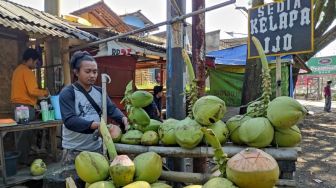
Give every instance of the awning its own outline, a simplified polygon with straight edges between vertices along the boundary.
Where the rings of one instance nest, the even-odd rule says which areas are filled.
[[[243,45],[242,45],[230,48],[214,51],[207,53],[207,57],[210,57],[215,59],[215,64],[224,65],[246,65],[247,53],[247,45],[245,44]],[[288,55],[286,56],[282,56],[281,58],[282,62],[289,62],[293,59],[292,55]],[[268,56],[267,58],[270,63],[275,63],[275,61],[276,57],[272,56]]]
[[[100,50],[95,57],[112,56],[137,55],[151,59],[165,59],[167,54],[149,50],[145,47],[142,47],[138,46],[128,43],[116,41],[109,41],[102,46]]]

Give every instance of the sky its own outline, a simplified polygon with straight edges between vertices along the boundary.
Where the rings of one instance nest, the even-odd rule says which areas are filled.
[[[236,4],[217,9],[206,13],[206,18],[205,22],[206,32],[221,30],[220,35],[221,39],[235,37],[246,37],[248,27],[247,22],[247,14],[239,10],[235,9],[235,6],[243,6],[248,7],[248,0],[236,0]],[[119,15],[134,12],[139,10],[154,23],[158,23],[166,20],[166,0],[104,0],[105,3],[110,6],[111,9]],[[95,3],[100,0],[61,0],[61,14],[67,14]],[[9,0],[17,3],[35,8],[39,10],[44,10],[44,0]],[[335,41],[324,50],[317,54],[319,56],[323,56],[336,55],[336,41]],[[208,7],[226,1],[224,0],[206,0],[206,7]],[[186,13],[191,12],[191,4],[192,0],[186,0],[187,4],[187,8]],[[236,33],[232,36],[225,32],[231,32]],[[161,27],[159,31],[165,30],[165,27]],[[270,0],[266,0],[265,3],[270,2]],[[186,20],[191,23],[191,19]]]

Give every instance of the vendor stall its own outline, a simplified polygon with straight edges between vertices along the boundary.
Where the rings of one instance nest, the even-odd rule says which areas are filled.
[[[15,175],[10,177],[7,177],[6,171],[11,168],[16,168],[16,164],[15,166],[6,167],[6,163],[5,156],[6,152],[4,148],[3,142],[5,137],[7,133],[22,131],[37,130],[44,129],[48,131],[49,133],[49,138],[50,148],[49,155],[56,163],[57,159],[57,137],[56,139],[57,127],[58,127],[62,125],[62,121],[49,121],[45,122],[39,121],[34,121],[36,122],[31,122],[28,124],[19,124],[10,126],[6,126],[0,127],[0,144],[1,170],[2,174],[3,182],[4,185],[13,183],[17,183],[17,181],[21,181],[22,177],[20,178],[16,177]],[[31,176],[30,171],[27,171],[30,173],[27,173],[25,179],[27,180],[32,179],[36,179]],[[14,143],[16,143],[16,139],[15,138]],[[16,169],[12,169],[10,170],[15,170],[16,172]]]
[[[50,45],[52,41],[58,44],[57,50],[68,49],[70,44],[79,44],[89,41],[97,40],[97,37],[87,32],[80,30],[75,27],[70,25],[60,18],[56,16],[28,7],[8,1],[0,1],[0,8],[1,15],[0,22],[0,46],[2,50],[0,53],[1,60],[0,65],[0,81],[2,79],[0,99],[0,119],[14,119],[14,109],[11,102],[11,90],[12,86],[11,81],[12,75],[15,68],[22,63],[22,56],[27,47],[33,48],[40,53],[40,60],[37,64],[37,69],[34,71],[40,88],[44,88],[48,87],[53,96],[62,88],[64,74],[63,73],[64,67],[68,67],[69,53],[59,54],[48,53],[56,46]],[[38,116],[37,121],[25,122],[25,124],[12,124],[0,123],[0,155],[2,176],[3,182],[0,183],[0,188],[34,179],[41,179],[43,176],[34,177],[30,175],[30,170],[20,169],[16,169],[17,164],[15,160],[19,155],[20,151],[17,151],[16,145],[17,145],[14,132],[26,132],[32,130],[44,130],[50,141],[40,140],[49,146],[49,158],[56,160],[57,152],[57,129],[62,125],[62,121],[58,120],[50,121],[49,118],[45,118]],[[13,155],[9,155],[13,163],[8,163],[5,156],[8,151],[4,148],[9,145],[15,150]],[[6,172],[6,165],[10,166],[10,170],[14,172],[10,178]]]

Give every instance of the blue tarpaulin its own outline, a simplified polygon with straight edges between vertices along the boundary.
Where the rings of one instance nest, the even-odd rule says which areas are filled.
[[[245,44],[246,45],[242,45],[230,48],[214,51],[209,52],[207,53],[207,57],[214,58],[214,61],[216,65],[237,66],[241,66],[245,67],[246,63],[247,55],[247,45]],[[289,87],[288,89],[290,94],[288,95],[292,96],[294,88],[292,71],[292,67],[290,63],[289,68],[289,74],[281,79],[286,79],[286,77],[289,79]],[[222,90],[218,93],[222,93],[222,96],[226,94],[224,90],[228,90],[224,87],[215,87],[211,88],[211,84],[214,85],[211,81],[214,82],[214,77],[217,75],[212,75],[210,71],[210,92],[212,89],[213,91],[211,92],[216,92],[215,90]],[[286,56],[282,56],[281,58],[282,62],[288,62],[292,61],[293,57],[292,55],[288,55]],[[223,84],[227,87],[230,85],[228,84],[230,80],[224,76],[222,75],[218,77],[222,80]],[[275,63],[276,56],[268,56],[267,58],[269,63]],[[231,83],[234,85],[238,85],[237,81],[235,81]],[[230,76],[228,77],[233,77],[228,74],[232,74],[233,73],[224,73]],[[274,71],[274,75],[275,77],[275,73]],[[243,80],[240,81],[243,82]]]
[[[245,44],[246,45],[242,45],[230,48],[214,51],[209,52],[207,53],[207,57],[215,58],[215,64],[226,65],[246,65],[247,53],[247,45]],[[289,55],[281,57],[282,61],[291,61],[292,59],[292,55]],[[269,62],[273,61],[277,58],[274,56],[268,56],[267,58]]]

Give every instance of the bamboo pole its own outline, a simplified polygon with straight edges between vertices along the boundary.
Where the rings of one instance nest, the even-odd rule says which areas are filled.
[[[168,20],[152,25],[139,29],[138,29],[128,32],[115,36],[104,39],[97,41],[89,43],[63,51],[63,53],[76,51],[85,48],[103,43],[125,37],[139,33],[157,28],[161,26],[168,25],[172,24],[176,22],[181,21],[187,18],[210,11],[227,6],[235,3],[237,1],[235,0],[228,0],[230,1],[223,2],[213,6],[202,9],[180,16],[176,17],[172,19]]]
[[[182,158],[205,157],[213,157],[214,155],[213,149],[210,147],[201,146],[190,150],[179,147],[175,147],[153,146],[148,146],[134,145],[122,144],[116,143],[115,145],[118,153],[129,154],[140,154],[146,152],[154,152],[158,153],[161,157],[178,157]],[[296,161],[298,156],[298,152],[300,148],[294,147],[290,148],[262,148],[262,150],[269,154],[277,160],[281,160]],[[223,148],[226,154],[230,157],[247,148],[242,146],[225,145]]]
[[[171,171],[162,171],[160,178],[160,179],[172,182],[179,182],[188,183],[199,184],[203,184],[210,179],[211,175],[212,174],[200,173],[181,172]]]
[[[162,171],[160,178],[162,180],[173,182],[191,183],[194,184],[203,184],[213,177],[216,177],[212,175],[205,173],[190,173],[186,172],[166,171]],[[295,180],[289,179],[279,179],[277,183],[276,184],[277,187],[296,187],[296,183]]]

